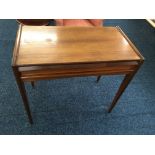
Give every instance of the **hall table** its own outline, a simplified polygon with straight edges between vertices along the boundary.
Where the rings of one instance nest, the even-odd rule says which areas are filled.
[[[118,75],[122,74],[125,75],[124,79],[121,84],[113,100],[108,112],[111,112],[113,108],[124,91],[127,86],[130,82],[140,67],[144,60],[143,56],[139,52],[133,44],[127,37],[119,27],[72,27],[50,26],[25,26],[19,25],[19,27],[16,38],[12,61],[12,67],[15,77],[29,120],[32,125],[33,122],[25,87],[23,82],[34,82],[38,80],[42,80],[51,79],[84,76],[98,76],[98,80],[103,75]]]

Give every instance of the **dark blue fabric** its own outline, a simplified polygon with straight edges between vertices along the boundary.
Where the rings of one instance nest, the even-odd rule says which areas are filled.
[[[26,87],[28,94],[34,122],[35,123],[31,126],[28,122],[16,84],[11,68],[11,60],[17,28],[17,24],[15,20],[0,20],[0,134],[155,134],[155,79],[154,81],[155,73],[155,30],[144,20],[106,20],[104,26],[120,26],[127,35],[135,44],[144,56],[146,59],[144,64],[122,96],[112,113],[108,114],[107,110],[121,81],[124,76],[106,76],[101,79],[99,83],[95,83],[97,77],[85,77],[46,81],[41,81],[37,82],[36,89],[32,89],[30,84],[26,82]]]

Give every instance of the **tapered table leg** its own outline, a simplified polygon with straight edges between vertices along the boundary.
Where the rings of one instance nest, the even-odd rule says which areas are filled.
[[[29,105],[28,100],[26,93],[24,82],[20,79],[20,75],[18,71],[18,68],[14,67],[13,66],[13,71],[15,76],[18,87],[23,101],[25,109],[27,113],[29,120],[30,123],[33,124],[33,122],[31,113]]]
[[[141,60],[138,65],[136,69],[134,69],[136,70],[130,73],[131,74],[126,74],[123,81],[122,82],[116,94],[110,107],[108,110],[109,114],[115,106],[117,102],[126,88],[132,79],[139,69],[142,64],[143,64],[144,60]]]
[[[128,85],[134,76],[135,74],[135,72],[133,72],[133,73],[125,75],[124,79],[121,84],[118,91],[117,92],[110,107],[108,111],[110,113],[116,104],[118,100]]]

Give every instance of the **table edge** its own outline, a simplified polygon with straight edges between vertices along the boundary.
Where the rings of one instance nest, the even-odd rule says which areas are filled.
[[[139,59],[123,60],[114,60],[108,61],[110,60],[106,61],[99,61],[93,62],[95,61],[90,62],[92,61],[86,62],[74,62],[66,63],[68,62],[60,63],[50,63],[34,64],[17,64],[16,62],[17,58],[20,45],[20,41],[22,32],[22,28],[23,26],[24,25],[20,24],[17,32],[15,44],[13,52],[12,62],[12,66],[15,67],[15,66],[19,67],[34,66],[40,66],[57,65],[65,65],[82,64],[89,64],[104,63],[121,62],[127,62],[136,61],[140,62],[145,60],[143,56],[141,55],[139,51],[126,35],[119,26],[113,26],[113,27],[111,26],[109,27],[116,28],[127,41],[131,47],[139,57]]]
[[[20,24],[17,31],[15,43],[13,51],[12,62],[12,66],[16,66],[17,65],[16,62],[19,49],[21,36],[22,30],[22,24]]]
[[[135,52],[140,58],[141,61],[144,61],[145,59],[136,47],[132,42],[123,31],[119,26],[116,26],[117,29],[127,41],[132,48]]]
[[[21,67],[36,66],[45,66],[56,65],[54,66],[59,65],[71,65],[86,64],[93,64],[108,63],[113,63],[128,62],[136,62],[134,61],[139,62],[141,62],[141,59],[133,59],[131,60],[122,60],[108,61],[100,61],[90,62],[92,61],[86,62],[77,62],[63,63],[46,63],[42,64],[44,63],[40,64],[26,64],[20,65],[16,64],[15,66],[17,67]]]

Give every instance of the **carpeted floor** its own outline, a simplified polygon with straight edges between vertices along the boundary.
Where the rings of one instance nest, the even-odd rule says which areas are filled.
[[[49,81],[41,81],[37,83],[36,89],[32,89],[29,83],[26,84],[26,89],[28,90],[28,94],[34,120],[34,125],[31,126],[28,122],[18,90],[15,81],[11,68],[11,60],[16,32],[18,26],[15,20],[0,20],[0,134],[108,134],[155,134],[155,68],[155,30],[144,20],[105,20],[105,26],[114,25],[112,26],[119,25],[127,35],[135,44],[144,56],[146,59],[144,64],[119,101],[117,105],[111,114],[107,114],[107,109],[122,79],[122,76],[115,76],[111,77],[109,76],[103,77],[98,84],[95,83],[96,77],[73,78]]]

